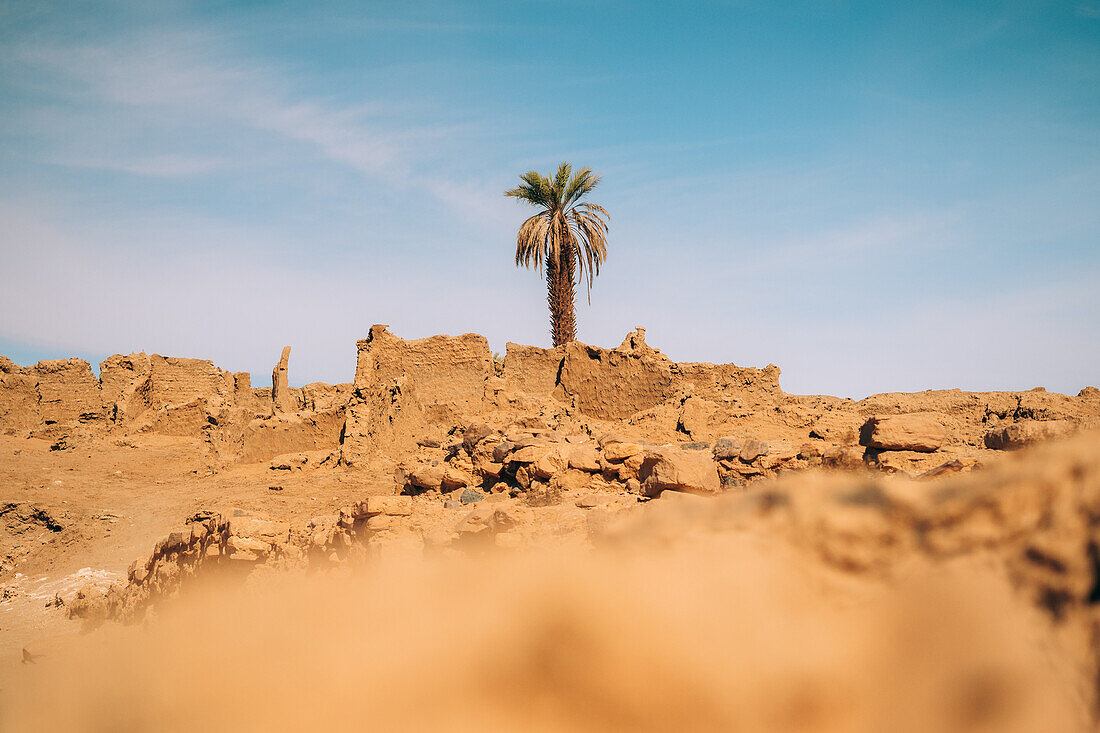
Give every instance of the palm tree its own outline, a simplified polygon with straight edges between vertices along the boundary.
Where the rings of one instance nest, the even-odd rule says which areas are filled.
[[[521,185],[506,192],[506,196],[518,198],[540,208],[540,212],[524,221],[517,235],[516,266],[532,266],[540,271],[545,262],[553,346],[558,346],[576,340],[576,323],[574,303],[578,268],[581,278],[586,278],[589,297],[594,278],[607,256],[606,239],[609,215],[602,206],[579,201],[596,187],[601,177],[586,167],[573,174],[571,164],[562,162],[554,175],[545,177],[533,170],[521,175]]]

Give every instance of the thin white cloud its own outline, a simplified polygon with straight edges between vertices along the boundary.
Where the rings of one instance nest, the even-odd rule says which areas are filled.
[[[414,172],[452,144],[449,137],[460,125],[426,126],[388,121],[384,103],[375,100],[344,105],[303,96],[293,90],[293,72],[238,58],[220,40],[200,34],[178,32],[143,38],[140,42],[118,41],[110,45],[78,46],[21,45],[9,52],[23,67],[34,68],[55,80],[53,90],[77,105],[105,104],[120,107],[113,115],[150,115],[155,122],[168,114],[169,122],[184,119],[219,125],[228,123],[275,134],[285,140],[313,146],[320,155],[385,185],[418,188],[465,215],[471,210],[469,197],[458,193],[469,185]],[[90,159],[77,155],[52,161],[80,167],[101,167],[160,177],[194,175],[214,170],[217,166],[184,156],[137,157],[118,152],[115,160],[102,155]],[[498,218],[504,207],[498,202],[490,216]]]
[[[226,167],[226,163],[213,158],[188,155],[171,155],[167,154],[142,157],[129,157],[119,156],[111,158],[89,159],[76,156],[70,157],[55,157],[49,162],[69,167],[116,171],[134,175],[155,178],[188,178],[215,172]]]

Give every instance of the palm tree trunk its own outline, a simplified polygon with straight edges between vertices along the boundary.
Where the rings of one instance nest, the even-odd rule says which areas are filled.
[[[559,256],[556,261],[551,257],[547,263],[548,302],[551,314],[551,330],[552,342],[555,347],[576,340],[575,295],[575,271],[576,265],[571,234],[567,230],[563,234],[563,243],[559,250]]]

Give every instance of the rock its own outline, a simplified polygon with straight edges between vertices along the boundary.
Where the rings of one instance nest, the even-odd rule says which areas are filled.
[[[775,468],[798,457],[800,451],[795,448],[787,441],[777,441],[768,444],[768,449],[765,455],[761,457],[760,465],[765,468]]]
[[[931,452],[939,448],[945,440],[946,432],[943,423],[934,415],[926,413],[916,413],[897,415],[876,415],[866,421],[860,431],[860,444],[872,448],[883,450],[905,450],[923,452]]]
[[[620,442],[606,444],[603,449],[603,455],[605,459],[611,462],[620,462],[633,455],[639,454],[643,452],[643,447],[636,443]]]
[[[858,414],[839,412],[828,412],[820,417],[812,425],[807,437],[820,439],[843,444],[855,443],[860,427],[864,421]]]
[[[682,450],[707,450],[711,447],[709,443],[699,441],[701,442],[694,442],[684,443],[679,446]]]
[[[228,524],[228,533],[232,536],[245,537],[263,541],[267,544],[286,543],[289,538],[290,525],[286,522],[269,521],[253,517],[244,516],[231,519]]]
[[[621,481],[626,481],[632,479],[638,479],[641,469],[646,457],[646,453],[640,453],[630,456],[618,465],[618,476]]]
[[[494,461],[498,463],[503,463],[505,459],[516,447],[514,443],[507,441],[500,443],[494,447],[492,455]]]
[[[409,482],[414,486],[425,489],[432,490],[440,490],[444,481],[447,467],[441,464],[434,465],[428,464],[419,464],[410,471],[408,477]]]
[[[495,478],[499,478],[503,469],[503,464],[499,462],[482,460],[475,460],[474,466],[476,470],[480,472],[483,477]]]
[[[371,496],[353,506],[352,515],[357,519],[370,516],[382,515],[395,516],[407,516],[412,514],[413,500],[411,496],[393,495],[387,496]]]
[[[574,445],[569,452],[568,464],[570,468],[593,473],[601,471],[600,460],[600,454],[596,449],[588,445]]]
[[[440,486],[441,490],[447,491],[472,485],[476,483],[471,476],[464,471],[453,466],[447,466],[444,471],[444,476]]]
[[[509,531],[517,525],[517,518],[507,510],[493,504],[481,503],[471,512],[462,518],[455,527],[455,531],[461,534],[479,534],[486,532],[493,534]]]
[[[541,445],[532,445],[519,448],[507,456],[506,462],[510,463],[529,464],[536,462],[551,450],[549,446]]]
[[[527,490],[531,484],[531,472],[526,464],[522,464],[515,472],[515,478],[517,483],[522,489]]]
[[[958,472],[963,471],[965,467],[964,463],[958,459],[944,463],[932,469],[921,474],[917,478],[922,479],[933,478]]]
[[[837,468],[852,469],[864,467],[863,455],[865,451],[854,446],[832,446],[824,451],[822,455],[822,462],[825,466]]]
[[[821,446],[813,443],[803,443],[799,449],[798,456],[804,459],[811,459],[820,458],[823,451]]]
[[[926,453],[911,451],[882,451],[877,453],[871,453],[864,457],[865,463],[887,473],[902,473],[911,476],[921,457],[927,457]]]
[[[474,423],[465,429],[463,437],[462,445],[468,452],[472,452],[475,446],[482,440],[491,435],[493,431],[491,427],[484,423]]]
[[[574,502],[577,507],[586,509],[605,506],[614,502],[615,498],[613,495],[600,493],[591,493],[579,498]]]
[[[469,489],[465,489],[460,496],[460,502],[463,504],[470,504],[478,502],[485,498],[482,493]]]
[[[748,463],[768,453],[768,443],[763,441],[753,440],[745,444],[738,454],[738,458],[743,462]]]
[[[369,531],[375,532],[389,530],[395,527],[395,518],[389,515],[380,514],[380,515],[371,516],[367,518],[366,527]]]
[[[985,443],[987,447],[996,450],[1013,450],[1048,440],[1064,437],[1076,431],[1076,425],[1070,421],[1060,420],[1047,420],[1045,421],[1028,421],[1020,422],[989,432],[985,437]]]
[[[229,552],[230,559],[241,561],[254,561],[267,554],[270,549],[271,545],[267,543],[247,537],[239,536],[230,536],[226,542],[226,546]]]
[[[691,493],[710,494],[719,492],[721,488],[716,464],[710,455],[696,451],[687,452],[669,448],[652,451],[646,456],[639,473],[639,479],[646,494],[654,497],[667,490],[680,491]]]
[[[456,509],[462,506],[461,502],[453,499],[448,499],[443,505],[445,509]]]
[[[556,482],[547,483],[535,480],[532,480],[524,496],[524,505],[531,507],[537,507],[552,506],[561,504],[562,500],[562,487]]]
[[[513,435],[509,436],[509,441],[514,443],[516,449],[520,449],[529,447],[546,446],[549,441],[542,437],[538,437],[529,433]]]
[[[532,464],[532,468],[536,476],[540,478],[547,479],[557,474],[564,472],[568,467],[568,458],[564,455],[562,450],[555,448],[550,448],[545,454]]]
[[[601,449],[605,448],[609,445],[614,443],[629,442],[620,435],[613,433],[607,433],[600,436],[597,441],[599,446]]]
[[[731,437],[724,437],[716,441],[713,452],[716,459],[721,460],[731,460],[738,457],[743,447],[741,442],[735,438]]]

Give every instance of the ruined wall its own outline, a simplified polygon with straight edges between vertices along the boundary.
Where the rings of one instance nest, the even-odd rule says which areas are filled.
[[[235,391],[235,381],[232,374],[215,366],[211,360],[171,357],[165,357],[154,354],[151,358],[151,389],[149,398],[152,406],[157,407],[168,404],[187,402],[197,398],[210,399],[214,397],[229,398]]]
[[[103,417],[105,413],[99,381],[92,372],[88,361],[72,358],[65,360],[44,360],[37,363],[33,369],[37,382],[40,418],[47,423],[77,420],[82,418],[93,419]]]
[[[340,448],[341,436],[346,420],[344,407],[328,411],[278,415],[270,418],[252,420],[245,429],[237,458],[242,462],[255,462],[269,459],[280,454],[316,450],[336,450]]]
[[[247,373],[234,374],[218,368],[209,360],[169,357],[139,353],[112,356],[102,362],[99,380],[82,360],[42,362],[30,369],[7,363],[0,372],[0,425],[5,429],[33,429],[44,421],[59,422],[107,416],[113,424],[176,435],[197,435],[208,427],[219,408],[240,408],[249,413],[248,419],[301,412],[329,412],[342,409],[355,401],[383,404],[380,390],[390,390],[400,381],[404,392],[415,391],[417,409],[428,422],[444,422],[478,414],[483,411],[487,381],[497,375],[487,340],[476,333],[405,341],[380,325],[372,327],[367,339],[359,341],[355,381],[345,385],[310,384],[301,389],[285,388],[288,348],[274,370],[282,395],[270,389],[254,389]],[[631,333],[617,349],[605,349],[576,343],[551,349],[509,343],[502,371],[507,390],[576,403],[584,414],[607,419],[625,418],[672,398],[689,381],[701,395],[729,389],[760,389],[778,391],[778,369],[754,370],[728,365],[676,364],[644,343],[644,328]],[[362,424],[365,407],[359,405],[356,424]]]
[[[118,421],[133,420],[149,409],[158,410],[170,405],[183,405],[200,399],[233,401],[236,397],[238,376],[217,367],[209,360],[149,355],[142,352],[126,355],[113,355],[100,364],[103,397],[107,404],[113,406],[113,418]]]
[[[380,453],[399,454],[413,449],[419,438],[429,433],[429,420],[419,399],[417,387],[409,376],[395,378],[389,385],[382,384],[361,387],[356,390],[356,395],[349,405],[341,439],[341,463],[352,466],[362,464]]]
[[[143,352],[127,355],[113,355],[100,363],[100,382],[104,400],[111,410],[111,418],[117,421],[123,421],[135,418],[149,407],[148,395],[149,389],[148,383],[151,372],[151,361],[149,355]]]
[[[9,431],[34,429],[49,424],[70,422],[78,420],[100,420],[107,416],[99,381],[92,372],[89,363],[81,359],[43,360],[31,367],[19,367],[9,359],[0,357],[0,428]]]
[[[0,357],[0,430],[9,431],[27,430],[42,424],[38,405],[37,380],[29,370],[16,364],[6,357]]]
[[[746,392],[776,394],[781,392],[779,381],[781,370],[776,365],[769,365],[763,369],[747,367],[739,367],[733,364],[689,363],[679,363],[674,366],[674,380],[677,385],[685,386],[689,383],[693,384],[695,394],[712,399],[719,399],[724,396]]]
[[[333,385],[325,383],[310,383],[300,388],[300,409],[308,411],[319,411],[332,410],[347,405],[355,389],[354,383],[344,383]]]
[[[507,342],[503,377],[509,390],[544,396],[552,396],[556,391],[560,369],[565,355],[565,347],[543,348]]]
[[[676,389],[673,380],[673,363],[664,356],[626,349],[606,349],[573,342],[566,346],[559,384],[562,396],[567,400],[573,400],[583,413],[603,419],[624,419],[637,412],[651,408],[675,395]]]
[[[357,342],[358,355],[355,379],[356,388],[367,388],[392,384],[394,380],[404,376],[415,386],[419,398],[427,410],[436,405],[457,412],[480,411],[487,379],[495,374],[487,338],[477,334],[466,334],[454,337],[443,335],[407,341],[389,333],[384,325],[375,325],[370,330],[368,338]]]
[[[645,329],[639,327],[627,335],[621,345],[613,349],[590,346],[577,342],[551,349],[508,343],[504,367],[504,379],[509,390],[544,396],[553,396],[564,401],[575,401],[582,413],[603,419],[623,419],[656,406],[685,390],[712,399],[723,395],[753,393],[780,394],[778,366],[770,365],[764,369],[739,367],[733,364],[676,363],[645,343]]]

